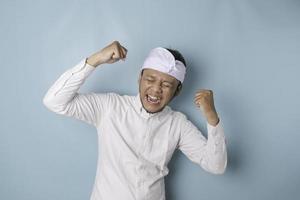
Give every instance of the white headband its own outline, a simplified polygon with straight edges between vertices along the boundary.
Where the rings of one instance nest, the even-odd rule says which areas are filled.
[[[166,73],[174,77],[182,83],[184,79],[186,71],[186,67],[184,65],[181,61],[175,59],[171,52],[170,52],[166,49],[161,47],[157,47],[157,48],[152,49],[145,60],[142,66],[142,69],[148,68],[160,71],[161,72]]]

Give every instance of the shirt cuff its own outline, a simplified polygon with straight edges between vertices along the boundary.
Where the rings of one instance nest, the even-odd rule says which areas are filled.
[[[90,68],[95,69],[96,67],[92,65],[90,65],[87,61],[88,58],[83,59],[85,60],[85,63],[89,69]]]
[[[217,125],[215,126],[212,125],[207,122],[207,131],[209,135],[210,133],[214,136],[219,132],[220,134],[220,132],[224,134],[222,123],[222,121],[219,117],[219,121]]]
[[[211,124],[207,123],[207,128],[209,141],[213,143],[214,145],[214,153],[220,152],[224,152],[226,147],[226,140],[223,128],[221,118],[216,126],[212,126]]]
[[[72,75],[78,74],[79,73],[85,75],[83,76],[87,76],[95,70],[95,67],[94,67],[90,65],[86,62],[87,60],[87,58],[82,59],[73,69],[72,67],[71,73],[72,71]]]

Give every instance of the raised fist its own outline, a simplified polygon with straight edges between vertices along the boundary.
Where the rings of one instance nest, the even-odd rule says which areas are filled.
[[[121,45],[118,41],[113,41],[112,43],[105,47],[88,58],[87,62],[92,65],[96,67],[98,65],[106,63],[110,63],[108,64],[114,63],[120,60],[120,59],[125,60],[127,53],[127,49]]]
[[[201,108],[200,109],[204,115],[211,124],[216,124],[218,121],[218,117],[214,104],[213,94],[212,90],[200,89],[202,90],[197,91],[194,98],[194,101],[197,106]]]

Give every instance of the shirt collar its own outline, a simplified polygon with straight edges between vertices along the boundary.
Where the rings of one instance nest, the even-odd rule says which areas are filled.
[[[161,116],[166,113],[169,109],[169,107],[167,106],[164,107],[162,111],[155,113],[148,113],[144,108],[142,105],[142,103],[140,97],[140,93],[138,93],[134,98],[135,103],[135,107],[138,113],[143,117],[147,119],[151,117],[160,116]]]

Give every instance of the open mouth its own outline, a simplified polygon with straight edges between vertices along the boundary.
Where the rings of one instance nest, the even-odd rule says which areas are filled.
[[[151,104],[159,104],[161,102],[161,98],[156,96],[148,95],[145,96],[145,97],[148,103],[149,102]]]

